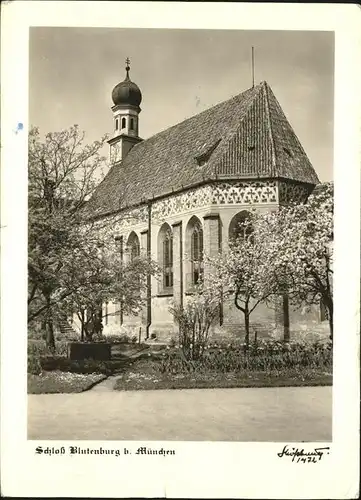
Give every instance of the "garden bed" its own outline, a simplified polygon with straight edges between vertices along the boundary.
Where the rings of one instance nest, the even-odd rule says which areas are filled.
[[[64,393],[79,393],[88,390],[98,383],[107,378],[107,376],[102,374],[83,374],[58,371],[51,372],[43,372],[38,375],[28,374],[28,394],[41,394]]]
[[[179,347],[162,346],[164,348],[154,350],[152,346],[125,344],[113,345],[114,359],[101,361],[91,360],[70,360],[60,353],[54,356],[46,355],[37,348],[28,352],[28,372],[32,374],[29,378],[30,393],[57,392],[81,392],[97,381],[115,374],[119,376],[114,390],[182,389],[193,388],[270,387],[332,385],[332,345],[328,343],[302,343],[298,342],[286,343],[274,341],[263,341],[250,344],[246,350],[244,344],[215,342],[209,344],[199,358],[191,360]]]
[[[166,349],[162,352],[155,353],[151,352],[143,353],[119,378],[115,386],[116,390],[178,389],[187,388],[267,387],[332,385],[332,346],[315,343],[308,344],[300,343],[286,344],[278,342],[264,342],[250,346],[246,351],[242,345],[225,345],[215,344],[208,347],[200,359],[192,360],[186,359],[180,349]]]
[[[253,371],[223,372],[210,371],[201,373],[197,372],[187,373],[160,373],[155,361],[140,360],[132,365],[128,371],[124,373],[118,378],[114,388],[116,390],[141,390],[174,389],[211,388],[264,387],[284,387],[317,386],[328,386],[332,385],[332,373],[321,369],[317,369],[303,368],[305,369],[293,368],[267,371]]]

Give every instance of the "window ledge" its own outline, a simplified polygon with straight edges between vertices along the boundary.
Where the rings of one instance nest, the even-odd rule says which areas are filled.
[[[173,294],[173,289],[166,289],[158,292],[157,297],[173,297],[174,293]]]

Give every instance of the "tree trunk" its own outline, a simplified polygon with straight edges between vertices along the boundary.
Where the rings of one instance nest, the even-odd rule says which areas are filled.
[[[55,352],[55,339],[54,334],[53,321],[51,317],[49,317],[46,321],[46,346],[53,355]]]
[[[46,342],[46,346],[53,355],[55,352],[55,345],[54,328],[52,315],[51,308],[51,300],[50,295],[46,295],[47,312],[46,315],[45,324],[46,336],[45,340]]]
[[[84,324],[84,328],[85,338],[86,342],[91,341],[93,335],[96,327],[96,320],[93,312],[91,315],[90,320],[88,317],[86,324]]]
[[[325,293],[321,298],[323,304],[327,311],[328,318],[330,330],[330,340],[333,341],[333,301],[332,296],[327,293]]]
[[[44,319],[41,320],[41,325],[42,339],[46,341],[46,328],[47,330],[46,324],[46,320]]]
[[[94,332],[98,335],[102,335],[103,329],[103,319],[102,306],[100,305],[98,310],[98,314],[96,332]]]
[[[245,323],[245,340],[246,348],[250,347],[249,346],[250,329],[249,316],[249,312],[247,308],[244,313]]]
[[[331,299],[327,305],[328,307],[329,317],[330,335],[330,340],[333,341],[333,302]]]
[[[283,295],[283,314],[284,334],[284,342],[289,342],[290,340],[290,328],[289,307],[289,300],[287,295]]]
[[[85,315],[84,310],[82,310],[80,314],[81,318],[80,317],[81,321],[81,342],[84,342],[84,331]]]

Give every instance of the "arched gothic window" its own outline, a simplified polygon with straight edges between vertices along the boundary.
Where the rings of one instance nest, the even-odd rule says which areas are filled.
[[[133,232],[129,235],[127,247],[128,246],[130,258],[130,261],[133,261],[140,256],[140,245],[138,236]]]
[[[239,238],[249,238],[252,234],[252,228],[248,222],[249,217],[249,213],[246,211],[241,211],[234,216],[231,221],[229,227],[229,240],[235,240]]]
[[[129,261],[132,262],[140,256],[140,244],[139,239],[136,233],[135,232],[131,232],[128,239],[127,244],[127,250],[129,258]],[[141,285],[140,277],[136,277],[135,280],[137,280],[133,283],[136,285],[137,290],[136,294],[140,294],[141,288],[140,289]]]
[[[173,284],[173,234],[171,229],[169,225],[165,223],[162,227],[159,232],[158,241],[158,251],[159,263],[162,269],[161,292],[172,292]]]
[[[191,284],[196,285],[200,283],[203,272],[203,231],[202,227],[200,223],[196,223],[193,227],[191,233]]]
[[[134,130],[134,120],[132,117],[130,120],[130,130]]]
[[[122,119],[122,128],[123,130],[126,126],[126,119],[124,116]]]
[[[163,243],[163,284],[164,288],[169,288],[173,287],[173,237],[171,231],[167,231]]]

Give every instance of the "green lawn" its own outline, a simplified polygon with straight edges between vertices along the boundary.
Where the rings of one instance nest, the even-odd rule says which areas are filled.
[[[44,372],[38,375],[28,374],[28,394],[35,394],[66,393],[78,393],[89,389],[97,383],[107,378],[105,375],[99,374],[81,374],[57,371],[50,372]]]

